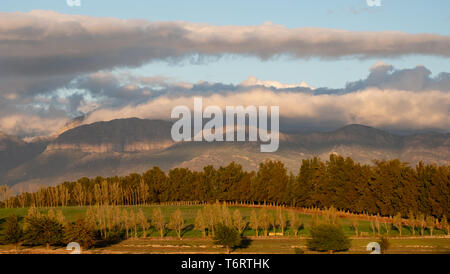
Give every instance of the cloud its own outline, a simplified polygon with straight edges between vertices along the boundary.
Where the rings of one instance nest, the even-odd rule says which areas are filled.
[[[163,77],[153,77],[149,82],[152,86],[143,85],[145,77],[129,77],[139,88],[131,89],[137,94],[119,99],[114,107],[102,106],[88,115],[85,123],[131,117],[158,119],[169,119],[172,108],[179,105],[186,105],[192,107],[194,97],[202,96],[205,105],[217,105],[224,109],[226,105],[280,105],[280,114],[285,121],[289,120],[292,126],[299,128],[306,125],[324,129],[334,128],[348,124],[358,123],[376,127],[404,130],[413,130],[434,129],[447,131],[450,125],[450,84],[447,77],[448,73],[442,73],[433,78],[430,71],[422,66],[411,69],[397,70],[389,64],[379,62],[371,68],[368,78],[348,84],[345,89],[308,88],[303,84],[286,84],[270,80],[264,81],[251,77],[239,85],[231,85],[203,82],[191,85],[185,84],[181,85],[167,83]],[[96,88],[102,90],[114,90],[113,94],[127,94],[131,91],[127,89],[128,81],[114,80],[114,74],[107,74],[108,83],[121,83],[116,88]],[[150,89],[149,94],[143,92]]]
[[[299,124],[305,123],[310,124],[331,124],[335,126],[357,123],[378,127],[402,129],[427,129],[431,128],[446,129],[450,128],[450,115],[448,106],[450,105],[450,93],[439,91],[427,91],[419,92],[399,90],[391,90],[369,89],[347,94],[325,94],[317,95],[305,93],[279,92],[262,88],[255,88],[245,92],[221,94],[215,94],[203,97],[203,105],[217,105],[224,109],[226,105],[268,105],[280,107],[280,115],[285,118],[297,120]],[[158,119],[169,119],[172,108],[179,105],[186,105],[193,109],[193,96],[186,96],[174,98],[163,96],[142,104],[113,109],[102,109],[91,113],[85,123],[123,118],[132,117]]]
[[[13,135],[24,137],[42,137],[49,136],[54,134],[60,129],[64,126],[67,121],[66,117],[48,117],[36,115],[16,114],[18,115],[9,115],[0,117],[1,129],[2,132],[6,132]]]
[[[412,34],[400,32],[364,32],[318,28],[293,28],[267,23],[257,26],[219,26],[181,22],[156,22],[145,20],[127,20],[63,14],[51,11],[36,10],[27,13],[17,12],[0,12],[1,23],[0,28],[0,99],[19,108],[36,104],[37,95],[61,101],[64,96],[56,94],[59,89],[78,88],[87,92],[82,99],[80,94],[70,96],[70,105],[64,106],[68,117],[76,115],[82,106],[89,109],[98,102],[89,103],[85,100],[101,101],[103,107],[120,107],[127,103],[137,103],[169,93],[179,95],[186,91],[207,95],[216,92],[243,90],[245,85],[257,84],[277,90],[286,88],[297,89],[308,88],[305,84],[283,85],[276,81],[261,81],[257,83],[244,83],[239,88],[231,85],[200,83],[196,84],[177,82],[172,79],[143,78],[133,79],[132,75],[124,75],[117,81],[128,82],[127,86],[115,82],[105,83],[111,79],[101,78],[103,73],[122,67],[133,68],[154,61],[178,62],[182,60],[207,61],[226,55],[252,56],[265,60],[283,55],[304,59],[315,57],[326,59],[336,59],[348,57],[367,58],[397,57],[414,54],[420,54],[450,57],[450,37],[436,34]],[[375,86],[368,82],[360,83],[347,89],[352,90],[364,89],[369,86],[400,89],[413,79],[408,90],[425,88],[443,90],[448,83],[449,74],[443,74],[431,81],[426,71],[414,70],[418,78],[396,74],[384,71],[393,81]],[[317,93],[328,93],[327,89],[317,89]],[[421,76],[424,82],[417,82]]]
[[[284,84],[280,82],[267,80],[266,81],[260,80],[253,76],[250,76],[249,78],[241,83],[242,86],[262,86],[270,88],[272,87],[278,89],[282,89],[301,88],[305,88],[314,89],[314,87],[309,86],[306,82],[302,82],[298,84]]]
[[[306,124],[315,124],[322,128],[333,127],[350,123],[360,123],[373,126],[412,129],[434,128],[449,130],[449,109],[450,73],[442,73],[435,77],[423,65],[411,69],[397,70],[387,63],[378,63],[372,67],[368,78],[349,83],[344,89],[314,88],[303,82],[297,84],[287,84],[272,80],[262,80],[252,77],[238,85],[205,82],[187,83],[160,76],[142,76],[123,73],[111,73],[115,68],[124,67],[133,68],[157,60],[176,62],[187,59],[202,61],[227,55],[253,56],[264,60],[284,55],[301,59],[316,57],[325,59],[397,57],[414,54],[420,54],[450,57],[450,37],[436,34],[411,34],[399,32],[363,32],[316,28],[303,28],[293,29],[269,23],[258,26],[218,26],[180,22],[154,22],[143,20],[127,20],[62,14],[48,11],[34,11],[27,13],[1,13],[0,40],[0,131],[23,136],[46,135],[56,132],[68,119],[87,112],[87,122],[133,117],[168,119],[172,106],[192,103],[194,96],[204,96],[205,104],[234,105],[278,104],[284,118],[293,120],[300,127]]]
[[[434,34],[412,34],[392,31],[380,32],[362,32],[334,29],[312,28],[301,28],[293,29],[269,23],[258,26],[219,26],[181,22],[155,22],[143,20],[126,20],[62,14],[51,11],[32,11],[28,13],[0,13],[3,22],[0,28],[0,75],[65,75],[76,74],[120,67],[137,67],[154,60],[175,60],[195,55],[206,56],[218,56],[226,54],[232,54],[258,57],[262,59],[274,58],[280,55],[289,55],[295,58],[304,58],[315,57],[336,59],[350,56],[360,58],[394,57],[413,54],[420,54],[450,57],[450,37]]]
[[[414,91],[433,90],[450,91],[450,73],[442,72],[435,77],[431,77],[431,71],[421,65],[411,69],[396,70],[390,65],[382,62],[378,62],[372,67],[369,75],[366,79],[350,83],[348,83],[345,89],[346,92],[350,92],[367,88],[372,87],[383,89],[394,89]]]
[[[37,107],[20,105],[21,106],[12,105],[0,100],[0,131],[9,134],[24,137],[48,136],[53,134],[65,124],[67,120],[67,116],[66,112],[56,108],[51,104],[46,108],[41,108]]]

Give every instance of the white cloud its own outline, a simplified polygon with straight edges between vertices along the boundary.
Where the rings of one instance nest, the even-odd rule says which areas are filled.
[[[226,105],[241,105],[245,106],[254,105],[280,106],[280,116],[287,118],[296,119],[300,123],[304,122],[320,124],[334,122],[332,123],[351,124],[355,123],[378,127],[384,127],[402,129],[426,129],[431,128],[446,129],[450,128],[450,115],[448,107],[450,103],[450,93],[439,91],[430,91],[416,92],[401,90],[391,90],[369,89],[347,94],[337,95],[324,94],[316,95],[306,93],[276,92],[262,88],[256,88],[246,92],[208,95],[203,97],[203,105],[217,105],[224,109]],[[172,108],[179,105],[186,105],[192,109],[193,105],[193,97],[185,96],[174,98],[164,96],[137,106],[127,106],[116,109],[103,109],[93,112],[87,119],[85,123],[131,117],[161,119],[169,119]]]
[[[25,136],[29,137],[44,136],[49,136],[55,134],[58,130],[62,128],[67,121],[67,117],[48,117],[36,115],[21,113],[23,114],[16,114],[1,116],[0,119],[0,131],[13,135]]]
[[[324,58],[338,58],[352,56],[359,58],[371,58],[399,56],[414,54],[436,55],[450,58],[450,37],[436,34],[412,34],[394,31],[376,32],[351,31],[336,29],[312,28],[288,28],[284,26],[268,23],[258,26],[219,26],[181,22],[154,22],[143,20],[124,20],[113,18],[103,18],[63,14],[50,11],[32,11],[28,13],[0,13],[2,20],[0,27],[0,71],[4,74],[45,75],[52,72],[57,75],[76,74],[114,68],[119,66],[134,67],[156,60],[172,60],[194,55],[207,56],[217,56],[228,54],[255,56],[264,59],[276,57],[285,54],[297,58],[319,57]]]
[[[265,80],[266,81],[257,79],[255,76],[250,76],[249,78],[241,83],[242,86],[262,86],[270,88],[271,87],[278,89],[283,89],[296,88],[300,87],[303,88],[307,88],[314,89],[314,87],[309,86],[306,82],[302,81],[301,83],[297,84],[285,84],[277,81]]]
[[[372,71],[380,68],[392,68],[392,65],[389,64],[382,61],[377,61],[371,68]]]

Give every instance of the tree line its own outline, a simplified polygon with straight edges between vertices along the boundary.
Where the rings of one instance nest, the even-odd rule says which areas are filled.
[[[298,174],[290,173],[282,162],[268,160],[260,164],[258,171],[245,171],[242,166],[234,162],[224,167],[216,168],[209,166],[204,167],[202,171],[194,171],[187,168],[175,168],[166,173],[156,166],[142,174],[133,173],[127,176],[85,178],[51,187],[41,187],[35,192],[24,192],[14,195],[7,186],[0,187],[0,205],[4,207],[42,207],[104,205],[140,205],[187,201],[198,203],[221,201],[236,202],[244,204],[264,204],[323,209],[333,207],[343,211],[384,216],[393,216],[397,214],[407,218],[410,214],[442,218],[450,215],[450,165],[440,165],[419,163],[414,168],[398,160],[376,161],[371,165],[356,164],[350,157],[346,158],[332,154],[326,162],[316,158],[302,160]]]

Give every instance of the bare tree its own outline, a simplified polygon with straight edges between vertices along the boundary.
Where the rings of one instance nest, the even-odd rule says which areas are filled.
[[[268,235],[268,231],[270,227],[271,223],[271,218],[265,208],[264,208],[260,210],[258,219],[259,219],[258,221],[261,227],[264,231],[264,236],[266,236]]]
[[[360,235],[359,234],[358,230],[359,226],[359,222],[358,219],[354,218],[351,221],[351,226],[355,232],[356,236]]]
[[[292,211],[290,213],[289,223],[290,221],[290,226],[293,231],[295,236],[297,237],[299,231],[302,226],[302,221],[298,214],[296,212]]]
[[[206,230],[207,226],[204,215],[202,211],[203,210],[198,210],[196,216],[194,225],[196,230],[198,230],[202,232],[203,237],[206,237]]]
[[[27,200],[27,193],[23,191],[23,190],[22,186],[19,191],[19,194],[17,196],[18,201],[21,208],[25,208]]]
[[[379,217],[378,215],[375,219],[375,225],[378,235],[382,234],[381,233],[381,230]]]
[[[417,219],[418,221],[419,226],[421,231],[421,236],[424,236],[424,233],[426,225],[425,216],[422,214],[420,214]]]
[[[11,207],[10,198],[11,197],[13,196],[13,192],[12,191],[9,187],[8,185],[2,185],[4,186],[0,186],[0,201],[3,201],[5,208]]]
[[[277,223],[281,230],[282,231],[282,235],[284,236],[284,232],[286,227],[287,219],[285,214],[282,210],[278,210],[277,215]]]
[[[64,185],[59,185],[58,187],[58,191],[59,199],[61,206],[64,207],[68,205],[68,202],[70,198],[70,196],[68,188]]]
[[[435,227],[435,218],[432,216],[427,216],[426,219],[426,225],[430,232],[430,236],[433,236],[433,232]]]
[[[224,224],[228,227],[232,227],[233,226],[233,222],[232,217],[228,208],[226,205],[221,206],[222,210],[221,211],[221,220],[220,222]]]
[[[402,217],[400,213],[398,213],[394,216],[393,220],[393,224],[397,229],[399,231],[399,235],[402,236],[402,225],[403,227],[402,221]]]
[[[142,231],[142,237],[145,238],[146,236],[146,232],[149,227],[149,224],[142,209],[139,209],[138,213],[137,214],[137,221],[141,227]]]
[[[450,227],[448,222],[447,217],[448,216],[444,215],[443,216],[441,219],[441,220],[440,224],[442,229],[445,230],[447,235],[450,235]]]
[[[208,227],[209,232],[214,238],[215,232],[215,228],[218,223],[222,222],[222,218],[221,214],[222,210],[220,205],[216,203],[217,204],[205,206],[204,211],[204,215],[206,223]]]
[[[246,223],[242,217],[240,211],[237,209],[235,209],[233,213],[233,224],[234,226],[238,231],[241,235],[242,233],[245,228],[247,224]]]
[[[137,233],[138,223],[137,221],[135,212],[132,209],[129,215],[130,226],[134,232],[134,238],[137,238]]]
[[[376,234],[375,230],[376,232],[375,226],[375,222],[372,220],[370,223],[371,231],[372,229],[372,234],[375,235]]]
[[[122,212],[122,220],[126,233],[126,238],[129,238],[129,231],[131,228],[131,224],[129,214],[127,210],[125,208]]]
[[[121,203],[121,197],[122,195],[119,183],[117,182],[110,184],[110,188],[112,204],[117,205],[120,203]]]
[[[255,210],[252,209],[250,219],[250,227],[255,230],[256,235],[258,238],[259,227],[260,229],[259,219],[255,211]]]
[[[390,233],[391,227],[391,223],[385,222],[383,222],[387,235],[391,234]]]
[[[414,213],[411,209],[408,214],[408,222],[407,220],[408,225],[410,228],[413,235],[415,235],[415,232],[417,221]]]
[[[139,193],[140,203],[143,204],[147,204],[147,202],[149,198],[150,194],[149,193],[149,188],[148,184],[145,183],[143,179],[140,180],[139,189]]]
[[[94,187],[94,193],[93,191],[95,202],[97,205],[101,205],[102,203],[102,194],[101,189],[99,184],[95,184]]]
[[[87,191],[86,194],[86,203],[91,206],[92,205],[93,205],[94,198],[94,194],[90,191]]]
[[[175,230],[177,233],[179,239],[181,239],[181,234],[182,230],[184,227],[184,220],[181,214],[181,213],[180,209],[178,209],[170,216],[169,228]]]
[[[110,201],[109,189],[108,182],[105,180],[101,182],[101,195],[102,203],[103,205],[107,205],[111,204]]]
[[[82,184],[79,182],[77,182],[74,187],[73,189],[73,193],[75,201],[77,202],[78,206],[82,206],[84,205],[85,195]]]
[[[44,186],[40,186],[39,185],[38,190],[35,194],[36,194],[36,202],[38,207],[44,207],[45,193],[46,188]]]
[[[162,239],[163,238],[166,225],[163,214],[162,213],[160,208],[156,208],[158,209],[154,209],[153,212],[152,223],[155,228],[160,231],[160,235]]]

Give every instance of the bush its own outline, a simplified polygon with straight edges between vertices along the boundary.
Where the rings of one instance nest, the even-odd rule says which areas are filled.
[[[378,241],[379,246],[380,244],[381,253],[384,254],[385,254],[385,252],[389,249],[390,245],[390,243],[387,237],[386,236],[382,236]]]
[[[10,215],[6,220],[6,226],[4,234],[4,242],[7,244],[15,244],[16,246],[16,250],[18,244],[21,240],[23,235],[23,232],[18,220],[18,217],[15,215]]]
[[[25,219],[27,226],[25,233],[25,239],[24,243],[27,245],[43,245],[45,244],[48,249],[50,245],[57,245],[62,243],[63,233],[63,229],[62,225],[55,220],[46,216],[34,216],[32,217],[28,217]]]
[[[303,249],[299,248],[295,248],[294,251],[295,254],[304,254],[305,252]]]
[[[93,229],[89,223],[83,218],[80,218],[73,223],[68,223],[64,229],[64,243],[67,244],[71,242],[75,242],[79,243],[81,247],[85,249],[89,249],[91,247],[95,244],[95,234]]]
[[[229,227],[223,224],[219,224],[216,229],[214,239],[214,244],[222,245],[227,251],[227,253],[230,253],[230,249],[240,245],[241,244],[241,240],[240,233],[235,229],[231,227]]]
[[[336,225],[330,224],[319,224],[321,225],[316,225],[311,228],[311,239],[308,238],[307,245],[310,250],[322,252],[327,252],[327,251],[331,253],[335,251],[347,251],[350,247],[350,241],[343,231],[341,227]]]

